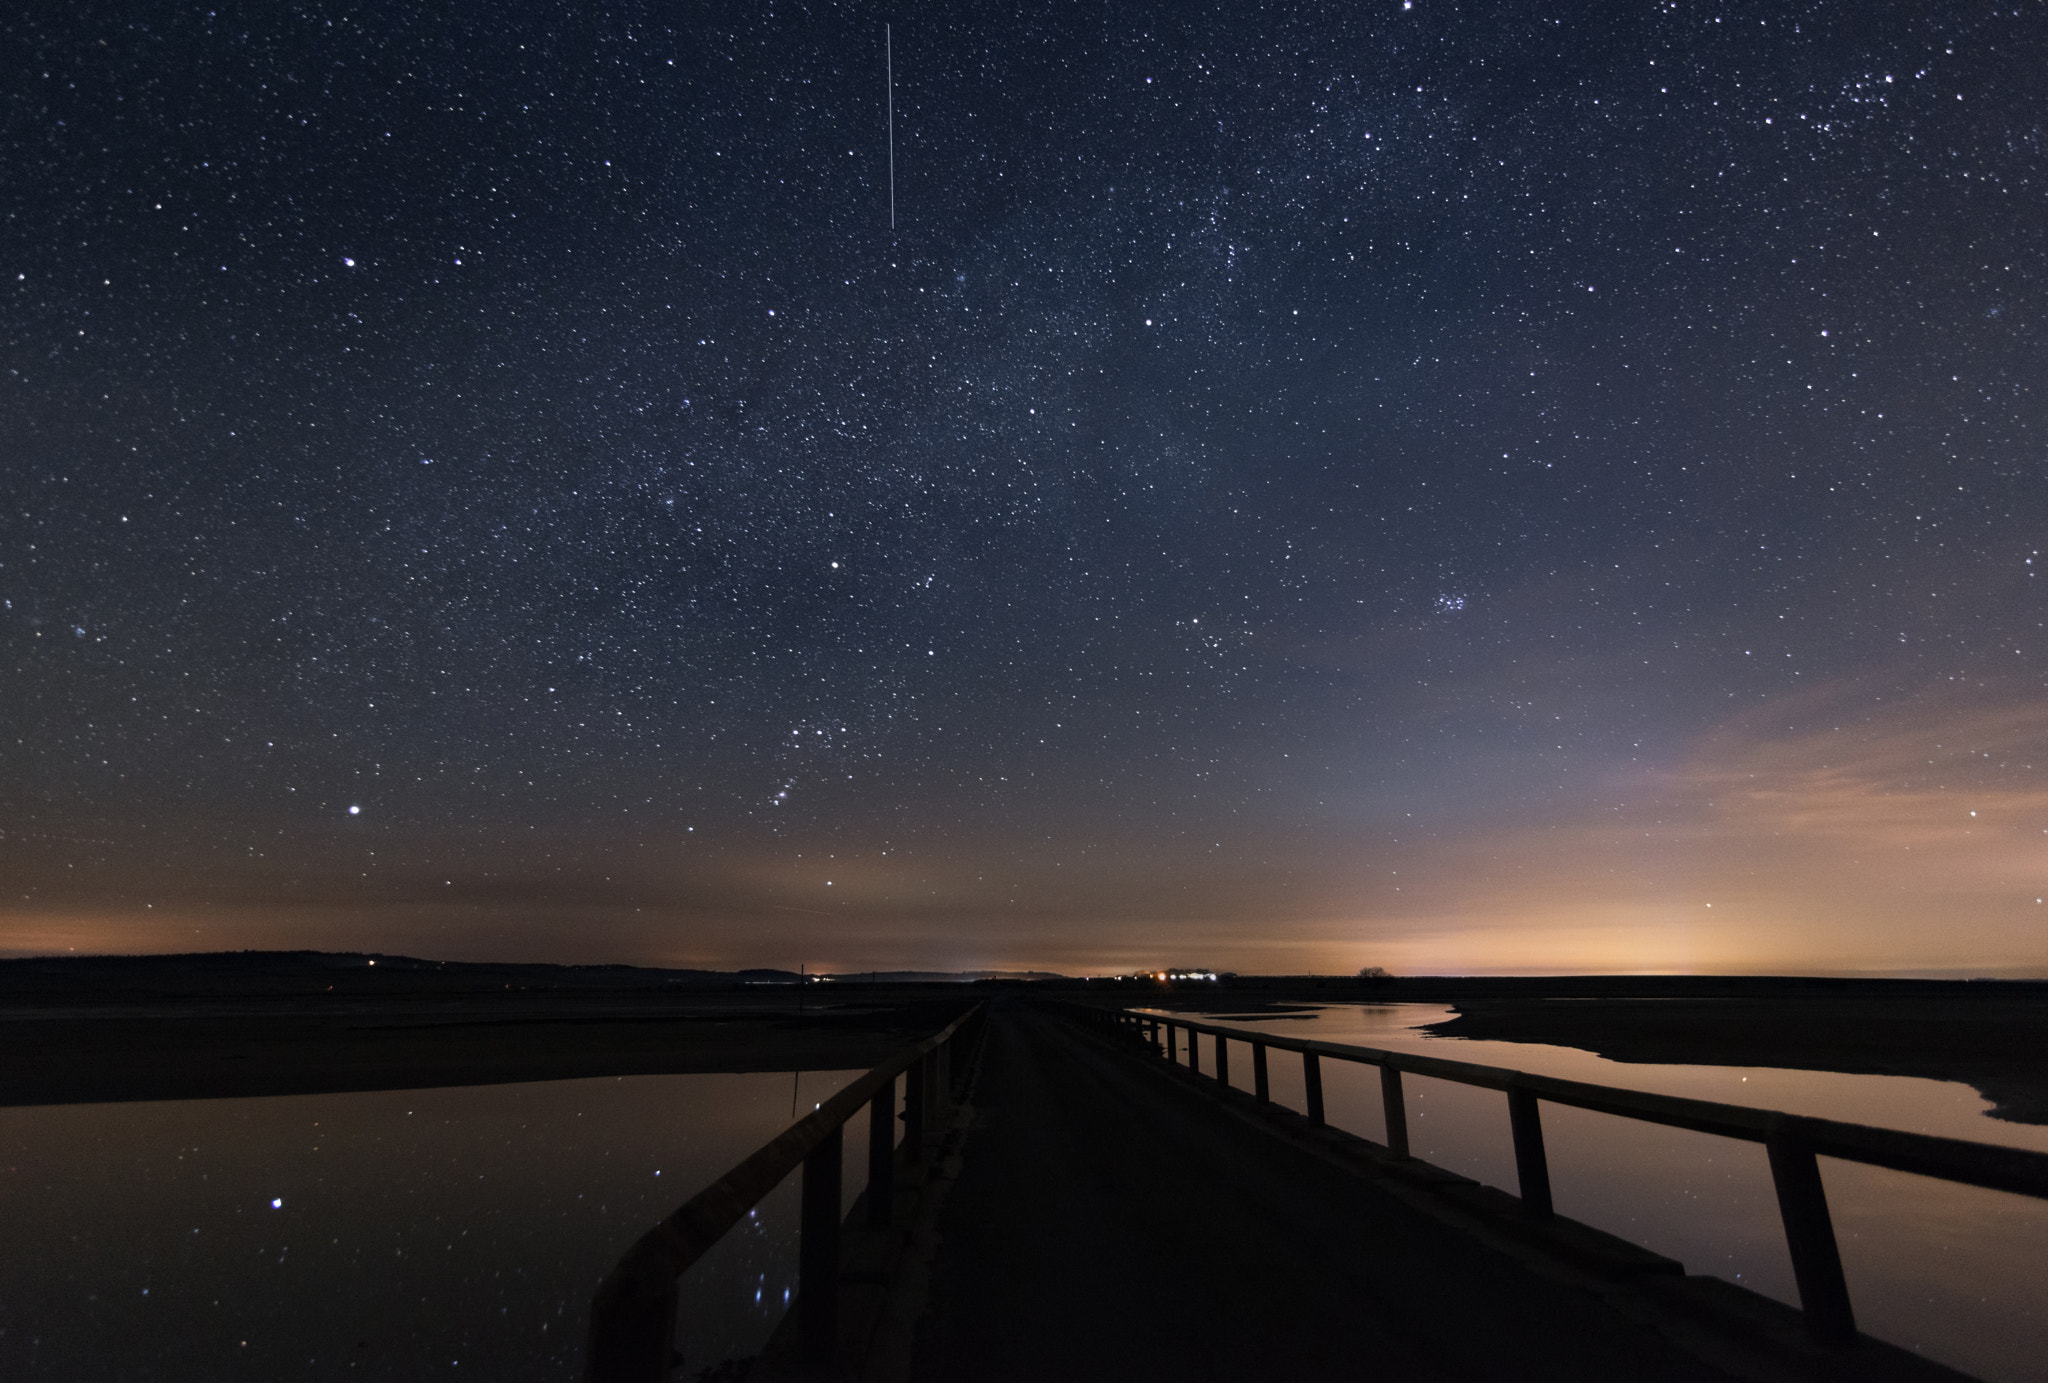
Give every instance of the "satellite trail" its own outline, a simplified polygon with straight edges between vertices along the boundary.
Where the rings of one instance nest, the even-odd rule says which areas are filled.
[[[891,25],[885,23],[885,102],[887,113],[890,223],[893,232],[896,224],[894,197],[893,127],[893,51]]]

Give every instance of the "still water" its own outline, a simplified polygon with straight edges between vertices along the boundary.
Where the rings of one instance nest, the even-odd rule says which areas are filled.
[[[1822,1171],[1859,1325],[1864,1331],[1997,1383],[2048,1379],[2048,1203],[1824,1158]],[[1795,1305],[1797,1297],[1762,1146],[1546,1104],[1541,1109],[1557,1211],[1683,1261],[1689,1272],[1718,1276]],[[1603,1084],[2048,1151],[2048,1128],[1989,1119],[1989,1104],[1967,1085],[1926,1079],[1774,1069],[1619,1063],[1580,1050],[1545,1045],[1431,1037],[1417,1028],[1453,1016],[1448,1007],[1408,1005],[1326,1007],[1305,1018],[1212,1021],[1287,1036],[1407,1051]],[[1516,1184],[1504,1095],[1409,1074],[1404,1079],[1413,1155],[1512,1192]],[[1376,1068],[1323,1061],[1327,1118],[1338,1126],[1375,1140],[1384,1139]],[[1299,1059],[1275,1052],[1271,1064],[1272,1094],[1295,1109],[1304,1107]],[[1240,1051],[1232,1065],[1233,1084],[1249,1087],[1251,1065]],[[1203,1069],[1215,1069],[1205,1041]]]
[[[10,1251],[0,1257],[0,1379],[55,1380],[417,1378],[574,1379],[591,1290],[633,1238],[859,1073],[652,1076],[334,1095],[0,1109],[0,1215]],[[1859,1322],[1866,1331],[1999,1383],[2048,1379],[2048,1204],[1824,1159],[1823,1170]],[[1763,1153],[1759,1146],[1545,1105],[1546,1142],[1559,1211],[1786,1302],[1796,1299]],[[1929,1080],[1766,1069],[1620,1064],[1568,1047],[1432,1038],[1415,1029],[1451,1014],[1435,1005],[1330,1006],[1305,1019],[1262,1019],[1233,1026],[1436,1055],[1608,1084],[2048,1150],[2048,1129],[1986,1119],[1987,1104],[1966,1086]],[[795,1177],[685,1277],[679,1331],[689,1370],[757,1351],[787,1307],[796,1264]],[[1415,1155],[1512,1191],[1516,1183],[1502,1095],[1409,1075],[1406,1080]],[[1381,1139],[1376,1071],[1325,1061],[1326,1104],[1333,1123]],[[1300,1066],[1282,1054],[1271,1063],[1274,1097],[1301,1108]],[[866,1137],[864,1113],[846,1129],[850,1168]]]
[[[331,1095],[0,1109],[0,1215],[8,1245],[0,1260],[0,1378],[12,1380],[571,1379],[580,1371],[589,1298],[598,1281],[634,1238],[860,1073],[669,1075]],[[795,1283],[797,1178],[791,1178],[685,1278],[679,1331],[689,1370],[758,1350],[785,1309]],[[865,1147],[865,1114],[847,1127],[848,1148]]]

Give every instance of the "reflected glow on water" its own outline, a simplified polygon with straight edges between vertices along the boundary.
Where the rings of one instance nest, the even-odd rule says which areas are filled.
[[[860,1072],[643,1076],[391,1092],[0,1109],[0,1222],[8,1225],[8,1252],[0,1261],[0,1376],[10,1380],[369,1378],[574,1379],[580,1371],[590,1292],[627,1246],[656,1222]],[[787,1306],[796,1268],[796,1178],[791,1178],[685,1278],[679,1329],[690,1369],[758,1349]],[[865,1115],[847,1127],[848,1147],[864,1147]]]
[[[2048,1203],[1822,1158],[1822,1171],[1860,1328],[1996,1383],[2048,1380],[2048,1317],[2038,1285],[2048,1268]],[[1721,1277],[1791,1304],[1798,1301],[1762,1146],[1544,1103],[1541,1116],[1557,1211],[1683,1261],[1690,1272]],[[1608,1085],[2048,1151],[2048,1129],[1985,1118],[1989,1104],[1966,1085],[1924,1079],[1777,1069],[1619,1063],[1570,1047],[1432,1037],[1415,1030],[1453,1015],[1438,1004],[1332,1005],[1305,1019],[1205,1020],[1277,1035],[1400,1050]],[[1505,1098],[1501,1093],[1403,1074],[1413,1155],[1512,1192],[1516,1185]],[[1321,1064],[1329,1122],[1374,1140],[1384,1140],[1377,1069],[1327,1059]],[[1270,1058],[1271,1094],[1294,1109],[1305,1105],[1300,1063],[1284,1052]],[[1250,1088],[1251,1064],[1242,1050],[1232,1054],[1232,1085]],[[1214,1073],[1213,1057],[1205,1040],[1202,1069]]]

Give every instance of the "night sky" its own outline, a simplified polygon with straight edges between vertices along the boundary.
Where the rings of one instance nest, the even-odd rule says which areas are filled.
[[[2048,15],[2032,4],[1190,5],[304,4],[34,6],[0,20],[0,952],[316,947],[438,956],[724,966],[1455,971],[1666,970],[2048,974],[2048,731],[2042,313],[2048,282]],[[894,25],[894,231],[883,24]]]

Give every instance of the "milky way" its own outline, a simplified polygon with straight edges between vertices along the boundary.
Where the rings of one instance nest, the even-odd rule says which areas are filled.
[[[0,948],[29,951],[275,945],[702,963],[1146,965],[2043,968],[2041,710],[2043,100],[2048,28],[2025,6],[1451,6],[1408,7],[710,7],[118,6],[8,18],[0,190],[0,630],[6,668],[0,765]],[[883,21],[893,23],[896,231],[890,232]]]

